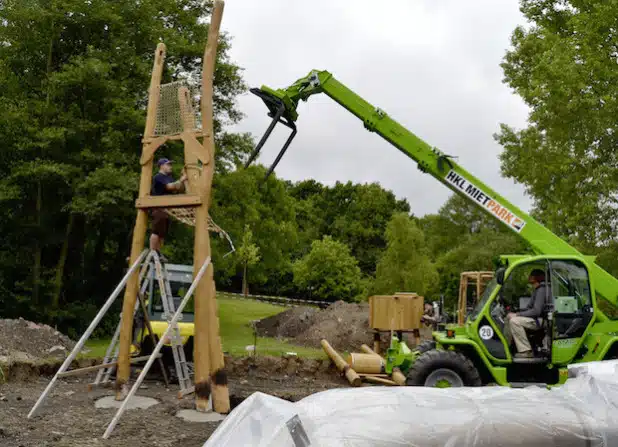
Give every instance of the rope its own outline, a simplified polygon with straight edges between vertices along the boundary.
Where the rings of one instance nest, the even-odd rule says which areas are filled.
[[[171,217],[187,225],[194,227],[195,225],[195,212],[196,208],[188,208],[177,207],[173,208],[164,208],[164,211]],[[210,216],[208,218],[208,230],[212,232],[218,233],[220,237],[227,240],[231,250],[222,257],[225,257],[236,251],[229,234],[216,224]]]

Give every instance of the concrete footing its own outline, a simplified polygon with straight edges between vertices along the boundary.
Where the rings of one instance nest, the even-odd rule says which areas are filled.
[[[133,396],[130,400],[126,408],[129,409],[146,409],[151,407],[159,403],[156,399],[148,397],[138,396]],[[106,396],[95,401],[95,408],[119,408],[124,402],[116,400],[114,396]]]
[[[195,410],[191,409],[184,409],[177,412],[176,416],[186,421],[193,422],[199,422],[203,423],[210,422],[217,422],[222,421],[226,416],[215,412],[199,412]]]

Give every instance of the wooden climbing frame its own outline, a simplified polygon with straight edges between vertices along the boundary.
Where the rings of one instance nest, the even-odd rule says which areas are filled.
[[[224,5],[223,0],[215,0],[204,54],[200,96],[201,123],[194,107],[198,95],[191,88],[188,82],[182,80],[162,85],[161,80],[166,51],[164,43],[157,45],[151,79],[141,159],[141,173],[139,193],[136,203],[137,213],[129,263],[133,264],[144,248],[148,221],[148,209],[162,208],[173,217],[186,224],[194,226],[194,278],[198,273],[200,268],[211,255],[209,230],[222,231],[209,217],[215,150],[213,131],[213,80],[218,40]],[[230,410],[229,397],[219,330],[212,262],[195,288],[194,309],[195,320],[194,347],[196,410],[207,411],[212,392],[212,406],[215,412],[226,413]],[[184,145],[185,167],[198,169],[187,169],[186,193],[153,197],[150,194],[155,153],[162,145],[171,140],[181,140]],[[129,279],[125,290],[117,372],[116,399],[122,400],[127,396],[130,371],[130,347],[132,335],[132,315],[138,291],[138,274],[133,274]]]

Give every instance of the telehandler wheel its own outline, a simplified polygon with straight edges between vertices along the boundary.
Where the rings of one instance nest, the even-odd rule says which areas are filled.
[[[432,340],[426,340],[419,344],[415,349],[421,353],[423,353],[432,350],[436,348],[436,342]]]
[[[454,351],[436,350],[432,350],[424,353],[415,361],[408,372],[406,384],[410,386],[444,387],[482,386],[481,378],[478,371],[472,362],[464,354]]]

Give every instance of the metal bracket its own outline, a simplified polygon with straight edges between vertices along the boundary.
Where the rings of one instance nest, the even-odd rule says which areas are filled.
[[[274,170],[287,150],[294,138],[297,132],[296,124],[285,115],[286,109],[285,105],[280,99],[257,88],[253,88],[249,90],[264,101],[269,110],[268,116],[273,118],[269,126],[251,154],[245,165],[245,169],[253,162],[270,136],[276,125],[280,123],[291,129],[292,131],[276,158],[268,170],[264,180],[265,181]]]

